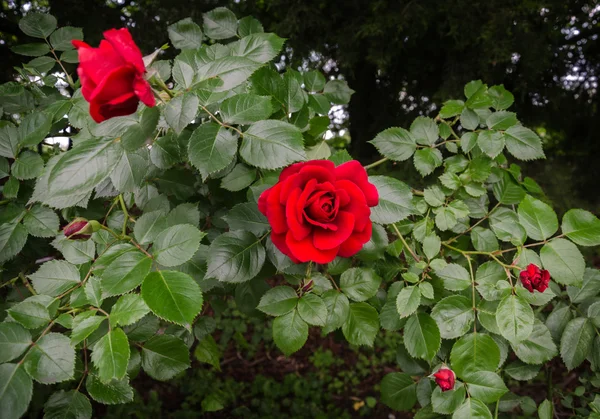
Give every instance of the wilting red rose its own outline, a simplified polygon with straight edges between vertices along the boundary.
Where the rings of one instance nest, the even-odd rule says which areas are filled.
[[[369,208],[378,204],[378,192],[375,186],[369,183],[365,169],[355,160],[336,166],[331,162],[323,159],[294,164],[283,170],[277,184],[262,193],[258,202],[259,210],[267,217],[272,228],[271,238],[274,245],[296,263],[312,261],[318,263],[329,263],[337,256],[349,257],[357,253],[371,237],[372,227]]]
[[[446,368],[440,368],[433,376],[436,382],[439,386],[443,392],[446,391],[454,389],[455,381],[456,377],[454,372],[450,369]]]
[[[93,228],[89,221],[83,218],[78,217],[71,222],[63,228],[63,232],[65,236],[69,239],[74,240],[86,240],[90,238],[93,232]]]
[[[82,41],[76,40],[71,41],[78,50],[79,66],[77,70],[81,83],[83,96],[90,104],[90,114],[97,123],[113,117],[132,114],[136,111],[139,101],[150,107],[156,106],[155,99],[151,87],[144,77],[146,71],[141,52],[134,42],[127,28],[111,29],[104,33],[105,40],[101,40],[99,48],[94,48]]]
[[[532,293],[537,289],[541,294],[548,288],[550,279],[550,273],[546,270],[541,269],[534,264],[529,264],[526,269],[520,272],[520,279],[524,287]]]

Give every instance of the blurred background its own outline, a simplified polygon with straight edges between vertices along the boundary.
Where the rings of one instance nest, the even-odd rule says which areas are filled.
[[[239,18],[250,14],[262,22],[266,30],[288,39],[277,68],[290,67],[302,70],[317,68],[330,77],[344,77],[355,92],[349,105],[331,110],[331,142],[347,146],[353,156],[366,164],[376,159],[376,149],[367,142],[384,129],[395,125],[407,128],[417,115],[436,116],[443,101],[463,98],[463,85],[477,78],[490,85],[502,84],[516,96],[513,109],[523,124],[535,130],[543,138],[547,160],[522,163],[523,172],[540,183],[559,215],[576,206],[598,214],[600,207],[600,125],[598,83],[600,68],[600,5],[593,1],[559,0],[450,0],[343,0],[51,0],[39,1],[1,0],[0,5],[0,82],[9,81],[24,58],[10,52],[10,46],[31,41],[19,31],[18,20],[30,10],[49,11],[58,19],[59,25],[83,27],[86,42],[96,46],[106,28],[127,26],[145,55],[168,42],[166,26],[190,15],[199,24],[203,13],[218,6],[228,6]],[[386,349],[397,345],[381,341],[373,352],[341,348],[332,338],[326,343],[311,334],[315,346],[308,345],[293,359],[273,360],[280,354],[271,354],[258,344],[244,340],[248,327],[269,334],[262,319],[254,325],[233,321],[223,331],[245,354],[231,352],[221,374],[201,368],[172,384],[153,384],[134,405],[104,412],[115,417],[160,415],[167,410],[180,418],[201,408],[207,411],[225,401],[206,397],[211,391],[222,388],[224,393],[233,392],[239,400],[226,402],[261,413],[256,417],[278,417],[284,411],[295,417],[334,416],[388,414],[375,408],[376,385],[388,364],[402,355]],[[416,187],[422,180],[409,163],[384,168]],[[358,397],[334,395],[351,387]],[[170,47],[163,58],[173,58],[177,51]],[[241,409],[238,414],[252,418],[248,410]],[[350,375],[348,365],[355,366]]]

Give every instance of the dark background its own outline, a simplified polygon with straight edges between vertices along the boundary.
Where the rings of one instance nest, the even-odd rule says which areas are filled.
[[[266,30],[287,38],[286,63],[293,67],[318,68],[330,75],[342,74],[356,92],[343,115],[342,127],[349,128],[351,154],[365,163],[375,159],[375,148],[365,142],[390,125],[407,127],[418,114],[436,115],[442,102],[451,98],[462,98],[463,84],[474,79],[481,79],[489,85],[502,84],[515,95],[514,109],[522,122],[542,135],[547,156],[545,161],[522,164],[524,171],[542,185],[559,213],[576,206],[597,212],[600,201],[597,183],[600,173],[597,157],[600,153],[597,85],[600,62],[600,5],[593,1],[537,0],[436,1],[432,0],[261,0],[257,1],[197,0],[59,0],[35,1],[7,0],[0,3],[0,81],[10,81],[14,67],[24,59],[8,50],[12,45],[29,41],[18,29],[17,22],[28,9],[49,11],[58,18],[59,26],[71,25],[84,28],[85,39],[94,46],[105,29],[127,25],[145,54],[168,41],[166,26],[190,15],[197,23],[202,24],[202,13],[218,6],[230,7],[238,16],[253,15],[262,22]],[[167,55],[177,52],[171,48]]]

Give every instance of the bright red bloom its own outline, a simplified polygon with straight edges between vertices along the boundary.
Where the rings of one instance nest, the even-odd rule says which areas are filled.
[[[456,377],[454,372],[450,369],[442,367],[434,374],[435,380],[443,392],[454,389],[455,381]]]
[[[351,161],[336,167],[330,160],[314,160],[294,164],[283,170],[279,178],[279,182],[262,193],[258,202],[259,210],[267,217],[272,228],[271,237],[273,244],[296,263],[312,261],[318,263],[329,263],[337,256],[350,257],[357,253],[371,237],[372,227],[369,207],[377,206],[379,197],[376,187],[370,183],[365,170],[358,161]]]
[[[520,272],[520,279],[524,287],[532,293],[537,289],[541,294],[548,288],[550,279],[550,273],[546,270],[541,269],[534,264],[529,264],[526,269]]]
[[[149,83],[144,79],[145,69],[142,54],[126,28],[120,29],[111,29],[103,33],[106,40],[101,40],[99,48],[94,48],[82,41],[76,40],[71,41],[78,50],[79,66],[77,70],[81,83],[83,96],[90,104],[90,114],[97,123],[113,117],[132,114],[136,111],[139,101],[150,107],[155,106],[156,102]]]

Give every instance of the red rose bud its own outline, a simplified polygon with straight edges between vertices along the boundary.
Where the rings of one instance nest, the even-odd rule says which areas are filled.
[[[153,107],[156,103],[151,87],[144,77],[146,71],[141,52],[133,40],[127,28],[109,30],[103,33],[105,40],[101,41],[97,49],[80,40],[73,40],[72,44],[78,49],[79,65],[77,70],[82,86],[81,91],[83,96],[90,104],[90,114],[97,123],[113,117],[133,114],[137,109],[139,101],[143,102],[146,106]]]
[[[312,279],[303,285],[302,290],[305,293],[311,290],[314,284],[314,282]]]
[[[529,264],[526,269],[520,272],[520,279],[523,285],[526,289],[532,293],[536,290],[542,293],[548,288],[550,279],[550,274],[547,270],[543,270],[534,264]]]
[[[262,193],[258,202],[259,209],[267,218],[272,228],[271,237],[273,244],[283,253],[296,263],[312,261],[321,264],[331,262],[336,256],[349,257],[361,250],[364,244],[370,240],[372,233],[372,223],[370,219],[370,207],[377,206],[379,197],[376,187],[368,181],[367,173],[358,161],[350,161],[336,167],[333,162],[325,160],[314,160],[294,164],[283,170],[279,178],[279,182]]]
[[[456,377],[454,372],[450,369],[442,367],[434,374],[435,380],[443,392],[454,389],[455,381]]]
[[[92,233],[99,230],[100,225],[97,221],[93,220],[89,221],[81,217],[77,217],[70,223],[63,228],[63,232],[66,238],[72,240],[86,240],[90,238]]]

